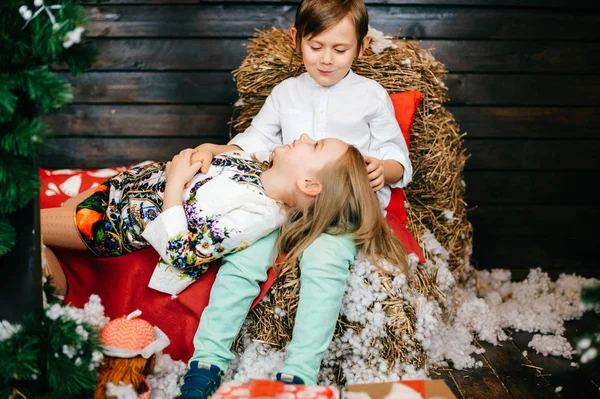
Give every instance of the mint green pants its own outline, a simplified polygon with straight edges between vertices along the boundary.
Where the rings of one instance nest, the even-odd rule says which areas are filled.
[[[352,263],[357,251],[351,235],[337,236],[322,234],[305,250],[299,262],[301,274],[300,281],[300,295],[292,339],[286,350],[286,360],[281,372],[298,376],[307,384],[314,385],[317,377],[324,354],[332,339],[344,294],[349,265]],[[266,281],[268,271],[272,264],[272,255],[278,232],[274,232],[258,241],[245,250],[225,257],[219,270],[211,292],[208,306],[204,309],[194,340],[195,352],[190,362],[195,360],[216,365],[225,371],[234,356],[230,349],[235,338],[238,334],[254,300],[259,293],[259,283]]]

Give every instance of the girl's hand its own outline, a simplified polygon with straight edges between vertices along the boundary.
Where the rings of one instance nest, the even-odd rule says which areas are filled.
[[[379,159],[365,156],[366,168],[370,182],[370,184],[374,191],[378,191],[384,187],[385,183],[385,178],[383,162]]]
[[[200,168],[201,173],[207,173],[208,169],[211,164],[214,154],[209,150],[198,147],[194,150],[191,159],[192,164],[199,162],[201,165],[201,170]]]
[[[175,155],[171,161],[167,162],[165,172],[166,174],[167,184],[172,185],[177,185],[183,187],[194,177],[202,165],[201,162],[192,163],[192,159],[193,149],[184,149],[179,154]]]

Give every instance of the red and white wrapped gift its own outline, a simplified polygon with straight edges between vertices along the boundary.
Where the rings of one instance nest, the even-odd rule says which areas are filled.
[[[227,382],[222,384],[215,393],[211,397],[211,399],[260,399],[266,398],[281,399],[340,399],[339,389],[331,386],[313,386],[286,384],[278,381],[264,380],[253,380],[246,383]]]

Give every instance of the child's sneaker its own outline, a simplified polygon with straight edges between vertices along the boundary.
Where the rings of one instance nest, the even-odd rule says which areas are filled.
[[[304,385],[304,381],[300,378],[294,375],[279,372],[281,373],[276,373],[276,377],[277,381],[283,382],[287,384],[291,384]]]
[[[219,367],[210,364],[194,361],[190,363],[190,368],[184,377],[184,383],[180,389],[182,393],[176,398],[197,399],[206,399],[210,398],[221,384],[221,381],[223,373]]]

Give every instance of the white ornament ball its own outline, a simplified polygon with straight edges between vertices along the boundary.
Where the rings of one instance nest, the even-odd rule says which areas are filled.
[[[43,0],[34,0],[34,5],[37,7],[41,7],[43,4]]]
[[[21,5],[23,6],[19,7],[19,11],[22,16],[28,9],[29,8],[25,5]]]
[[[30,20],[32,16],[32,13],[28,8],[22,15],[25,20]]]

